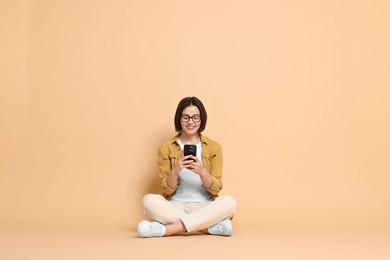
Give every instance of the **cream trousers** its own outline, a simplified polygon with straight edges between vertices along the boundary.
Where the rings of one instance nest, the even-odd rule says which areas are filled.
[[[220,196],[213,201],[195,202],[185,202],[187,203],[166,200],[163,196],[156,194],[146,194],[142,200],[141,205],[145,215],[165,225],[174,223],[181,220],[188,232],[200,230],[210,227],[221,221],[232,217],[236,208],[236,201],[232,196],[228,195]]]

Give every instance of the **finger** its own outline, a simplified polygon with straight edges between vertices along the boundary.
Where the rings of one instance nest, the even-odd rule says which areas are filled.
[[[193,160],[195,162],[199,162],[199,160],[196,156],[190,155],[189,154],[189,159]]]
[[[189,160],[191,161],[191,165],[194,167],[197,167],[199,163],[194,159],[192,158]]]
[[[192,160],[185,160],[183,157],[183,161],[182,164],[186,167],[187,167],[191,166],[192,162]]]
[[[191,162],[191,168],[194,169],[198,169],[199,168],[199,164],[196,162]]]
[[[191,162],[195,161],[195,158],[197,158],[192,155],[186,155],[188,156],[184,156],[183,159],[187,161]]]

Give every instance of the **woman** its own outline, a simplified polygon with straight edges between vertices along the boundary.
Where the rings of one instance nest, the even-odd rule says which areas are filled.
[[[156,237],[169,236],[186,232],[199,231],[212,235],[231,236],[232,232],[231,217],[232,219],[236,206],[235,198],[227,195],[218,196],[222,186],[222,166],[223,160],[221,147],[218,143],[201,134],[205,129],[207,120],[207,113],[201,101],[195,97],[186,97],[180,101],[177,107],[174,122],[177,135],[160,146],[158,154],[158,160],[160,183],[163,195],[151,194],[145,195],[141,203],[145,214],[156,221],[151,222],[144,220],[138,224],[138,236],[143,237]],[[184,155],[183,148],[187,144],[197,145],[196,155]]]

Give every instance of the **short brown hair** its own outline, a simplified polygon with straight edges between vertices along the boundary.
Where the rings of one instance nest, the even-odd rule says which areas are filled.
[[[182,113],[184,109],[190,106],[196,106],[199,110],[200,112],[201,124],[199,128],[198,133],[201,133],[205,129],[207,121],[207,113],[205,108],[202,102],[196,97],[184,97],[179,103],[176,110],[174,121],[176,132],[181,133],[182,131],[181,123],[181,119]]]

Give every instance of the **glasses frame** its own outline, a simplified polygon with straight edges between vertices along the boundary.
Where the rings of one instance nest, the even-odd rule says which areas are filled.
[[[186,122],[184,123],[190,122],[191,119],[194,123],[198,123],[201,122],[201,116],[199,115],[193,115],[192,117],[188,115],[184,114],[185,115],[180,115],[182,116],[180,117],[182,122]],[[183,117],[185,117],[183,116],[188,117],[188,120],[187,121],[183,120]],[[194,118],[195,117],[199,117],[199,120],[195,121]]]

